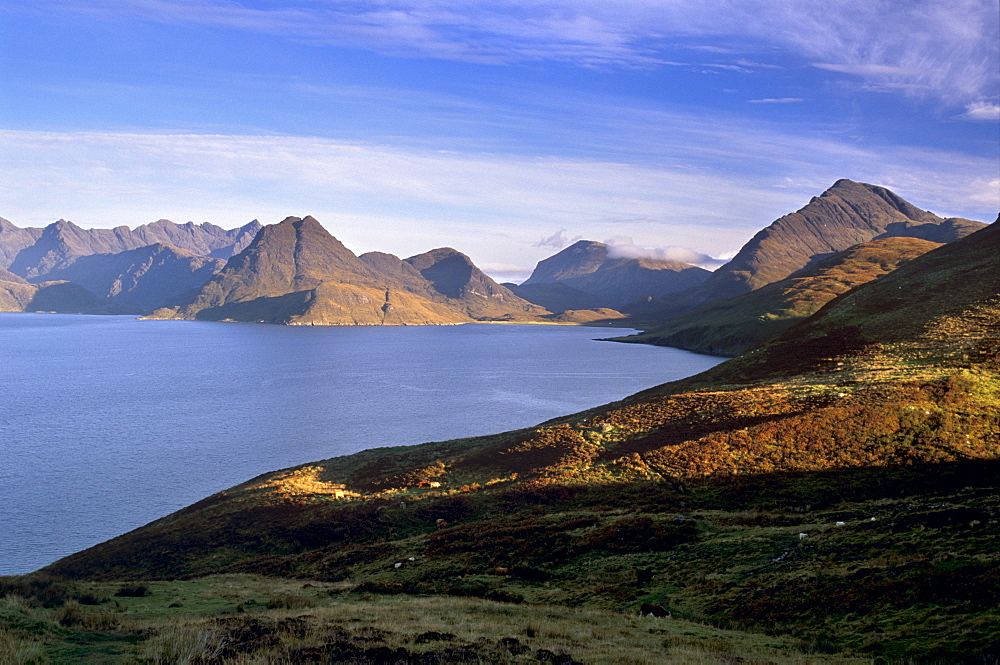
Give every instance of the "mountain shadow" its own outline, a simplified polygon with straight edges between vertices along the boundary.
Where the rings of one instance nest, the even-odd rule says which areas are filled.
[[[8,222],[6,226],[0,224],[0,253],[13,254],[13,259],[1,267],[6,267],[12,272],[33,281],[42,281],[53,271],[66,269],[81,257],[97,254],[115,254],[157,244],[169,245],[200,255],[224,259],[241,250],[251,241],[261,227],[256,220],[236,229],[228,230],[206,223],[199,225],[191,223],[180,225],[164,220],[132,229],[122,226],[111,229],[84,229],[71,222],[59,220],[42,229],[18,229]],[[29,238],[35,239],[27,244]]]
[[[147,313],[176,302],[178,298],[199,288],[225,265],[224,261],[196,255],[173,246],[158,243],[144,247],[113,254],[93,254],[79,257],[66,267],[52,270],[46,274],[46,280],[65,280],[74,282],[93,292],[131,309]]]

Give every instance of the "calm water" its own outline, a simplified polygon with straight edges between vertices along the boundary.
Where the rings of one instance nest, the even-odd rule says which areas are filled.
[[[491,433],[529,425],[623,397],[644,388],[705,370],[722,359],[666,348],[592,341],[612,331],[581,327],[482,325],[437,327],[331,328],[134,320],[129,317],[0,313],[0,574],[23,573],[129,530],[263,472],[371,448]]]

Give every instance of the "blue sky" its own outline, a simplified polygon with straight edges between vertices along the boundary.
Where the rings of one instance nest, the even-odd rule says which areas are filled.
[[[705,261],[733,254],[758,228],[806,203],[841,177],[887,186],[915,204],[942,215],[993,221],[1000,206],[1000,12],[994,0],[784,0],[601,0],[461,2],[453,0],[342,2],[334,0],[0,0],[0,215],[20,226],[41,226],[63,217],[86,227],[134,226],[161,218],[236,226],[255,218],[266,224],[311,213],[356,253],[376,249],[406,256],[444,245],[458,248],[499,279],[523,279],[534,263],[579,237],[624,244],[656,254]]]

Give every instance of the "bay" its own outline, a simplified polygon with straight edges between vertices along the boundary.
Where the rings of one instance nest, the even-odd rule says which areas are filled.
[[[629,331],[570,326],[472,324],[457,326],[397,327],[290,327],[250,324],[136,320],[130,317],[0,313],[0,574],[24,573],[125,532],[263,472],[373,448],[487,434],[527,426],[621,398],[648,387],[703,371],[723,360],[670,348],[599,342],[593,339]]]

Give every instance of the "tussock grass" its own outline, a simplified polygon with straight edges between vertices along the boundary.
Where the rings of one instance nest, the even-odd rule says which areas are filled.
[[[89,648],[79,644],[102,644],[101,662],[254,664],[310,662],[435,662],[516,663],[549,662],[621,665],[628,664],[750,662],[787,663],[861,663],[865,660],[811,653],[803,640],[721,629],[686,620],[641,618],[633,614],[590,608],[515,605],[471,598],[343,594],[343,585],[226,574],[187,581],[149,582],[151,594],[140,597],[123,597],[99,607],[83,605],[71,600],[58,609],[33,606],[19,597],[6,597],[3,606],[7,620],[11,611],[34,618],[28,629],[14,629],[10,620],[0,631],[1,663],[72,662],[65,654],[84,655]],[[89,583],[81,588],[97,596],[115,589],[113,584]],[[305,601],[309,610],[286,606]],[[183,611],[170,605],[183,597]],[[296,599],[290,603],[272,603],[275,598]]]
[[[348,645],[357,644],[357,656],[377,647],[392,650],[398,655],[406,651],[414,662],[437,655],[447,662],[519,663],[537,662],[537,654],[546,652],[578,662],[600,664],[717,663],[723,661],[790,663],[862,662],[866,660],[807,653],[798,641],[717,629],[685,621],[656,620],[591,609],[524,607],[466,598],[424,597],[333,599],[325,606],[312,608],[308,614],[277,610],[263,610],[222,621],[210,619],[152,627],[153,636],[141,646],[141,657],[151,663],[192,662],[221,658],[224,663],[293,663],[304,654],[335,648],[348,652]],[[246,653],[231,653],[238,641]]]
[[[50,662],[45,654],[44,645],[39,639],[24,632],[0,626],[0,665],[31,665]]]

